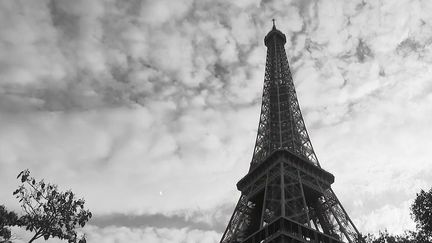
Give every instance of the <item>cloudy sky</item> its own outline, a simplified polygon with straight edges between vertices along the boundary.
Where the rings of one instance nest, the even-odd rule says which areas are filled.
[[[2,0],[0,6],[0,202],[11,210],[21,211],[11,192],[19,185],[15,175],[28,167],[34,176],[58,184],[61,189],[71,189],[85,199],[94,216],[84,230],[90,242],[218,242],[239,196],[234,184],[247,173],[254,145],[259,116],[266,52],[263,39],[271,27],[271,19],[276,18],[278,28],[288,36],[286,47],[306,125],[322,167],[336,175],[334,190],[359,229],[365,233],[386,229],[395,233],[414,228],[408,208],[420,188],[429,189],[432,184],[432,36],[432,2],[428,0],[349,0],[238,0],[160,0],[156,1],[84,0]],[[17,239],[26,239],[25,233],[15,229]]]

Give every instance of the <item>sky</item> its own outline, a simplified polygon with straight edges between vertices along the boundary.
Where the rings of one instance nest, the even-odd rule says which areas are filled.
[[[11,210],[22,212],[12,193],[18,186],[17,174],[28,167],[34,177],[57,184],[63,190],[70,189],[83,198],[94,216],[82,231],[90,242],[196,242],[211,243],[219,241],[240,195],[234,184],[247,173],[252,155],[259,118],[266,53],[263,39],[271,28],[271,19],[275,17],[277,28],[287,35],[286,49],[303,116],[315,151],[322,167],[335,175],[334,191],[359,230],[365,233],[386,229],[394,234],[415,228],[408,209],[418,191],[432,187],[432,65],[432,1],[426,0],[262,0],[160,0],[156,1],[84,0],[2,0],[0,6],[0,202]],[[14,227],[13,232],[19,243],[28,239],[28,233]]]

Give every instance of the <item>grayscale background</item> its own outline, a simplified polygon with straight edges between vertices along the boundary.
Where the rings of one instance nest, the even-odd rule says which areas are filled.
[[[86,200],[86,206],[95,214],[84,229],[89,242],[218,242],[239,197],[234,184],[247,173],[252,155],[259,118],[266,52],[263,40],[272,25],[271,19],[275,17],[277,27],[287,35],[286,49],[304,119],[314,148],[322,167],[336,176],[334,190],[359,230],[365,233],[388,229],[392,234],[415,228],[409,214],[409,206],[420,188],[428,189],[432,183],[432,0],[341,1],[333,0],[216,1],[212,0],[102,1],[90,0],[1,0],[0,9],[0,203],[12,210],[21,210],[12,194],[18,185],[15,175],[28,167],[34,177],[58,184],[61,190],[71,189]],[[26,232],[15,228],[14,233],[25,239]]]

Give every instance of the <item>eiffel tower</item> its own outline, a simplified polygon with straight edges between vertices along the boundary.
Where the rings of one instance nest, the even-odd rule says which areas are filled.
[[[304,123],[297,98],[284,46],[286,42],[286,36],[276,28],[273,19],[273,28],[265,37],[264,42],[267,47],[267,54],[261,112],[255,147],[248,174],[237,183],[237,188],[242,193],[220,243],[257,243],[312,242],[321,243],[364,242],[355,226],[333,191],[331,185],[334,181],[334,176],[322,168],[315,154]]]

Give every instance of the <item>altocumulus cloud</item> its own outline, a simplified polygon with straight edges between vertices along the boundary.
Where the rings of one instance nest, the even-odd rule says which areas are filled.
[[[19,210],[11,194],[16,186],[15,176],[22,169],[29,168],[35,176],[57,183],[64,189],[70,188],[85,198],[96,217],[84,231],[92,242],[217,242],[239,196],[233,185],[246,173],[256,134],[265,62],[264,36],[271,27],[271,18],[276,18],[278,27],[288,36],[287,50],[303,114],[316,151],[324,168],[336,175],[335,190],[356,224],[363,232],[387,228],[393,233],[414,227],[407,210],[418,189],[430,187],[432,167],[428,160],[431,156],[432,71],[431,67],[432,6],[429,1],[329,1],[308,0],[278,1],[66,1],[26,1],[0,1],[0,150],[0,196],[7,207]],[[26,234],[16,229],[18,235]]]

